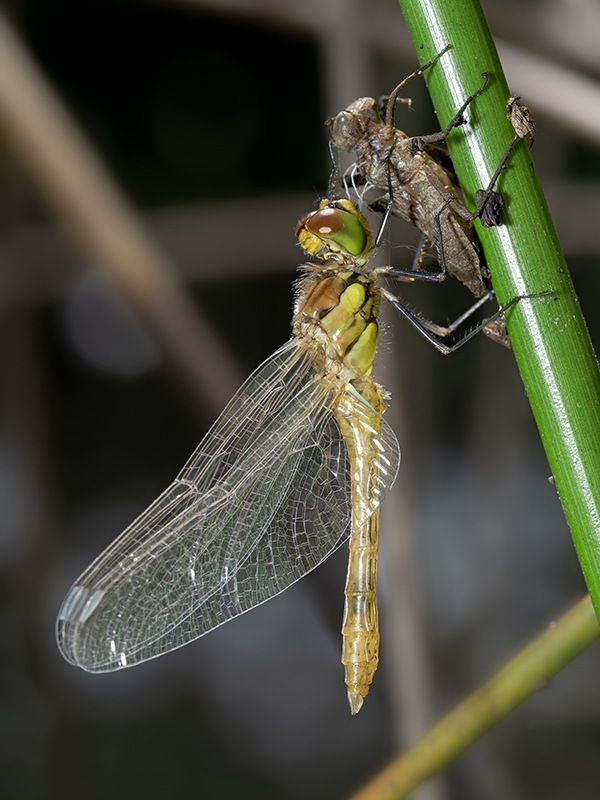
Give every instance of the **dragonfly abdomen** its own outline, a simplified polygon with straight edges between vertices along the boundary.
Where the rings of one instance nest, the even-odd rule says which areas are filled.
[[[358,712],[368,691],[378,665],[379,639],[378,612],[376,592],[378,546],[377,547],[379,511],[375,511],[364,524],[361,530],[353,531],[350,546],[350,553],[345,593],[345,605],[342,629],[343,642],[342,659],[345,670],[345,677],[352,714]]]
[[[376,589],[377,575],[379,516],[378,489],[383,465],[378,457],[382,418],[384,404],[379,387],[369,376],[357,388],[361,393],[345,391],[335,411],[335,417],[346,443],[352,479],[352,514],[348,569],[345,590],[345,603],[342,630],[343,641],[342,656],[350,706],[353,714],[359,712],[378,665],[379,637]]]

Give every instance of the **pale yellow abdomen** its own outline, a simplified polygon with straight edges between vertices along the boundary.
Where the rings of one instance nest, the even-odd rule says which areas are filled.
[[[377,599],[376,594],[379,514],[377,442],[381,433],[381,419],[384,408],[381,390],[371,376],[378,332],[377,315],[380,297],[367,276],[349,270],[333,271],[330,275],[309,276],[296,312],[295,325],[300,336],[305,336],[316,349],[322,349],[323,368],[326,373],[335,372],[340,375],[341,389],[334,402],[334,415],[347,447],[352,486],[352,518],[342,631],[343,641],[342,660],[352,713],[358,713],[378,665],[379,637]]]

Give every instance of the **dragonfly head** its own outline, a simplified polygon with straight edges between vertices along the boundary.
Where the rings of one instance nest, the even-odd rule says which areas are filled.
[[[335,200],[323,199],[318,209],[304,216],[297,224],[295,233],[301,247],[310,255],[325,261],[333,260],[339,263],[362,265],[368,260],[373,242],[368,222],[351,201],[344,199]]]

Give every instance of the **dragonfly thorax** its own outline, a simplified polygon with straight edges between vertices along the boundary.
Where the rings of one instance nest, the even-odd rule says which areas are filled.
[[[321,351],[324,369],[332,370],[335,361],[346,383],[371,374],[378,332],[377,316],[379,311],[380,297],[371,277],[349,270],[330,272],[310,273],[302,282],[296,306],[293,326],[295,335]]]

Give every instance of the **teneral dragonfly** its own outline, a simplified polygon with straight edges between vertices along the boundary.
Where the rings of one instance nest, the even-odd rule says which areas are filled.
[[[400,456],[396,436],[382,418],[385,405],[384,393],[371,376],[377,338],[380,290],[375,287],[376,274],[366,265],[373,247],[368,224],[350,201],[323,202],[320,209],[302,218],[296,229],[301,246],[319,262],[305,265],[298,286],[291,340],[269,358],[246,380],[175,480],[77,580],[64,601],[57,622],[58,645],[65,659],[90,672],[103,672],[128,667],[178,648],[283,591],[318,565],[350,537],[350,552],[343,629],[343,657],[351,711],[359,711],[377,666],[379,640],[376,595],[378,508],[396,478]]]

